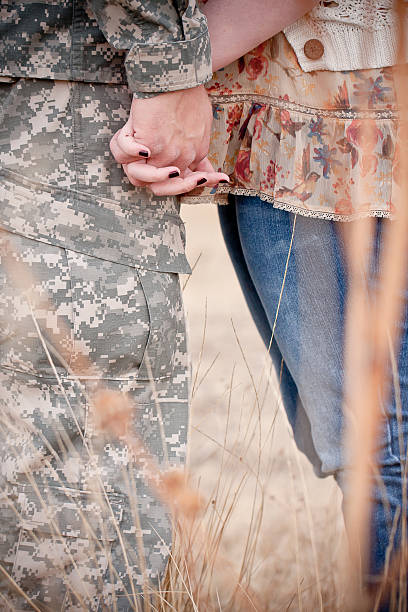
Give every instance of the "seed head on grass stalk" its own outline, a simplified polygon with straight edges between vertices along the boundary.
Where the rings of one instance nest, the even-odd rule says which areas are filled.
[[[132,405],[125,396],[104,389],[96,392],[92,398],[92,411],[94,424],[103,436],[120,436],[133,454],[137,463],[142,467],[144,479],[160,499],[172,510],[176,540],[174,548],[177,552],[177,559],[170,550],[172,571],[167,573],[167,579],[162,588],[163,593],[159,598],[164,607],[167,599],[174,599],[181,586],[186,609],[196,609],[196,601],[200,604],[200,610],[212,609],[209,603],[210,593],[203,593],[205,583],[204,576],[208,571],[224,577],[224,583],[232,585],[235,604],[242,610],[256,610],[260,609],[255,596],[247,586],[243,586],[232,568],[227,554],[220,549],[220,539],[216,533],[223,531],[224,521],[219,521],[211,543],[201,521],[204,503],[200,495],[188,485],[185,473],[177,470],[162,472],[158,469],[155,461],[132,433],[130,423],[132,412]]]
[[[181,472],[161,470],[144,446],[142,442],[132,431],[130,419],[135,412],[135,407],[126,394],[105,389],[100,380],[95,393],[95,383],[84,386],[83,377],[98,378],[98,372],[86,355],[79,351],[71,359],[70,350],[70,332],[59,317],[57,325],[54,317],[47,315],[55,311],[48,295],[37,290],[38,283],[31,273],[30,267],[22,262],[19,254],[8,244],[1,254],[10,279],[21,297],[27,303],[36,330],[69,410],[75,421],[78,432],[88,453],[91,464],[95,464],[95,474],[99,476],[88,433],[90,423],[86,421],[84,431],[76,418],[53,361],[55,356],[81,388],[86,401],[90,408],[90,419],[101,435],[123,439],[140,465],[142,475],[160,499],[172,510],[173,514],[186,520],[196,516],[201,506],[201,500],[197,493],[188,486],[185,475]],[[129,603],[133,609],[137,599],[126,551],[119,527],[110,508],[110,512],[119,538],[130,580],[132,592],[129,596]],[[95,490],[96,502],[102,507],[111,506],[101,479],[97,477],[98,482]],[[116,570],[111,564],[110,556],[107,552],[110,575],[116,574]],[[46,321],[44,329],[38,323],[38,314]],[[45,508],[48,504],[38,491],[38,496]],[[143,587],[146,595],[150,587],[143,580]],[[59,542],[63,538],[56,528],[56,537]],[[139,558],[140,568],[144,567],[143,558]],[[89,537],[92,543],[94,537],[89,529]],[[113,592],[113,605],[116,610],[115,596]],[[63,432],[57,432],[63,442]],[[64,455],[64,444],[60,450]],[[28,472],[27,479],[33,480]],[[139,552],[144,555],[143,546]],[[135,519],[135,526],[137,532],[137,523]],[[144,597],[145,602],[150,598]],[[49,320],[53,321],[48,325]]]
[[[106,389],[100,389],[93,395],[91,405],[95,426],[101,434],[122,438],[127,447],[131,450],[136,460],[140,464],[146,481],[165,504],[174,512],[186,518],[194,518],[202,507],[203,503],[198,493],[189,486],[184,472],[176,470],[161,471],[155,460],[146,449],[140,440],[133,434],[130,422],[134,409],[126,395]]]

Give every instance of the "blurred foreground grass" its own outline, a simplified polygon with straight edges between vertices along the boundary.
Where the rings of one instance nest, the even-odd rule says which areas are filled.
[[[192,480],[209,502],[201,527],[208,532],[207,545],[215,531],[223,530],[211,586],[209,576],[204,577],[201,595],[206,609],[311,610],[320,610],[322,599],[325,610],[341,610],[340,561],[344,535],[340,493],[332,478],[321,481],[315,477],[307,461],[295,448],[280,402],[275,376],[269,377],[269,359],[248,311],[223,243],[215,206],[183,206],[182,215],[187,227],[189,261],[197,264],[184,292],[185,304],[189,323],[194,385],[189,464]],[[242,587],[249,587],[255,601],[229,600],[236,587],[237,576]],[[219,568],[227,567],[226,575],[222,576]]]

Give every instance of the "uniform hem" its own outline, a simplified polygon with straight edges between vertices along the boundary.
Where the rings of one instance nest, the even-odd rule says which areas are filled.
[[[102,197],[94,195],[85,191],[69,188],[59,187],[49,183],[37,181],[28,178],[18,173],[0,167],[0,175],[10,179],[11,182],[17,185],[27,186],[33,189],[37,192],[44,192],[52,194],[63,194],[73,198],[96,201],[101,204],[105,204],[109,207],[117,207],[126,210],[135,210],[138,206],[136,202],[125,203],[109,198]],[[177,209],[173,212],[160,212],[159,216],[164,217],[173,217],[178,219],[179,215]],[[144,204],[139,207],[145,211],[146,205]]]
[[[6,63],[0,63],[0,76],[9,77],[15,79],[48,80],[66,81],[83,82],[116,86],[127,86],[127,80],[126,76],[121,68],[116,69],[107,67],[100,67],[93,71],[89,71],[85,69],[71,70],[72,69],[61,70],[44,67],[39,68],[36,66],[14,64],[10,65]]]
[[[192,272],[184,252],[184,225],[178,211],[178,203],[169,201],[170,211],[162,210],[159,204],[148,206],[144,203],[130,202],[125,203],[74,190],[65,189],[33,181],[22,175],[0,168],[0,199],[2,207],[0,214],[0,227],[4,230],[41,242],[101,259],[137,268],[163,272],[188,273]]]

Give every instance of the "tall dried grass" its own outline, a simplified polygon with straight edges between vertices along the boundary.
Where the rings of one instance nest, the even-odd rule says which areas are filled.
[[[378,269],[378,284],[370,282],[376,226],[373,219],[351,224],[346,228],[345,241],[347,248],[350,283],[348,302],[346,346],[346,398],[345,411],[348,416],[348,443],[351,466],[348,485],[349,493],[346,513],[349,537],[348,580],[350,587],[349,607],[357,610],[373,605],[371,601],[364,604],[364,595],[361,591],[361,576],[368,569],[370,545],[370,487],[377,472],[375,453],[376,443],[384,412],[383,407],[394,385],[396,401],[400,401],[398,390],[399,383],[396,363],[399,347],[399,324],[406,305],[402,297],[407,289],[408,221],[408,149],[407,145],[408,97],[408,75],[404,64],[406,37],[405,30],[407,7],[406,2],[398,0],[397,7],[400,23],[399,63],[402,69],[395,72],[395,84],[399,114],[398,118],[400,165],[398,192],[393,194],[395,206],[395,220],[387,224]],[[407,558],[406,522],[407,514],[407,468],[405,442],[400,428],[400,451],[403,479],[401,483],[403,504],[400,517],[392,517],[396,524],[400,519],[402,528],[402,540],[398,558],[398,580],[394,577],[391,582],[388,567],[373,607],[378,608],[382,596],[391,589],[394,593],[393,604],[399,610],[406,610]],[[358,188],[358,197],[362,203],[369,201],[369,180],[361,176]],[[367,119],[363,128],[363,139],[369,140],[374,125]],[[401,405],[398,416],[401,425]],[[393,380],[389,379],[393,371]]]
[[[274,435],[279,402],[272,387],[268,364],[257,381],[253,375],[240,342],[239,329],[235,334],[252,388],[249,410],[240,418],[238,430],[231,436],[230,419],[234,394],[235,374],[233,369],[228,390],[226,427],[223,437],[212,440],[219,453],[219,472],[207,499],[189,484],[187,475],[171,471],[163,473],[129,427],[129,417],[132,407],[126,397],[101,388],[87,399],[93,408],[93,418],[102,435],[121,436],[138,461],[143,463],[145,476],[150,487],[173,511],[174,537],[167,574],[159,590],[154,592],[146,579],[144,583],[144,610],[178,611],[303,610],[343,610],[345,605],[354,610],[377,609],[382,594],[391,592],[393,611],[406,611],[407,554],[407,462],[404,460],[404,504],[401,515],[403,539],[401,549],[387,567],[382,586],[374,602],[365,600],[361,588],[361,574],[366,567],[369,549],[369,485],[375,466],[373,462],[375,439],[382,413],[381,407],[388,390],[390,370],[394,373],[393,383],[398,395],[398,379],[395,362],[398,346],[397,325],[403,306],[401,296],[405,287],[408,246],[408,105],[408,84],[406,72],[397,73],[400,114],[400,146],[401,182],[395,221],[389,224],[380,265],[380,290],[374,294],[367,279],[375,222],[367,220],[350,224],[346,230],[349,258],[350,284],[347,331],[347,412],[350,417],[349,445],[352,462],[347,513],[350,548],[344,576],[340,576],[337,565],[339,552],[334,560],[320,560],[315,525],[302,462],[296,450],[284,457],[283,463],[288,475],[291,500],[287,505],[288,523],[292,529],[296,588],[286,602],[274,601],[274,587],[265,583],[262,592],[253,587],[261,565],[275,552],[270,545],[263,557],[259,553],[266,545],[261,541],[262,527],[269,501],[268,481],[274,473],[274,461],[269,449]],[[10,256],[10,265],[31,307],[33,319],[51,365],[53,365],[53,345],[64,346],[58,337],[51,343],[43,337],[36,321],[35,309],[49,307],[29,289],[34,285],[27,272]],[[240,503],[249,492],[247,531],[241,534],[243,545],[240,559],[231,559],[226,534]],[[311,556],[310,584],[302,584],[302,535],[299,530],[299,512],[306,514]],[[106,505],[122,544],[125,560],[126,550],[103,484],[99,482],[95,495],[99,506]],[[128,483],[135,525],[139,525],[134,484],[129,476]],[[200,361],[195,374],[195,392],[204,382],[214,362],[200,375]],[[129,609],[138,610],[141,602],[134,586],[128,595]],[[94,555],[103,544],[95,537],[93,528],[83,516],[89,538],[95,542]],[[80,358],[76,363],[76,374],[91,370],[91,364]],[[21,425],[3,414],[2,425],[12,429]],[[336,544],[338,531],[332,539],[327,533],[325,553]],[[141,571],[144,573],[143,544],[137,541]],[[64,460],[44,440],[52,458],[58,463]],[[266,429],[264,407],[267,403],[271,418]],[[402,24],[406,3],[399,1],[399,11]],[[361,201],[367,201],[363,179],[360,186]],[[54,523],[54,539],[62,539],[58,526]],[[48,502],[37,488],[38,496],[46,510]],[[36,486],[33,476],[27,471],[27,480]],[[283,567],[281,575],[286,576],[292,569]],[[94,450],[89,448],[89,460],[94,461]],[[405,456],[404,442],[401,438],[401,455]],[[29,602],[34,610],[41,609],[33,602]],[[110,564],[109,570],[113,576],[116,569]],[[348,593],[348,603],[344,603],[345,589]],[[299,491],[303,506],[299,511]],[[70,444],[61,432],[64,444]],[[367,121],[367,135],[372,126]],[[401,46],[407,42],[401,35]],[[275,414],[269,407],[275,403]],[[112,610],[118,609],[114,600]],[[255,448],[255,458],[250,453]]]
[[[289,470],[293,506],[288,502],[289,530],[293,529],[293,544],[296,549],[296,588],[282,600],[277,592],[278,581],[268,586],[268,579],[264,577],[265,588],[255,592],[252,583],[269,559],[272,549],[259,539],[270,492],[268,486],[276,471],[276,458],[271,451],[279,408],[275,390],[277,381],[271,381],[269,361],[265,355],[264,371],[256,378],[252,372],[238,331],[234,329],[237,346],[246,371],[250,392],[244,403],[242,396],[235,397],[235,387],[240,385],[233,368],[229,385],[226,409],[227,418],[224,434],[211,441],[219,450],[219,471],[210,491],[203,495],[187,483],[186,475],[172,471],[162,472],[131,429],[129,419],[134,408],[127,397],[98,386],[95,393],[87,395],[93,425],[104,436],[122,438],[134,455],[136,462],[143,465],[144,474],[149,486],[172,510],[174,525],[174,539],[166,578],[158,591],[153,589],[145,577],[141,604],[140,590],[130,581],[131,591],[128,595],[128,608],[150,610],[270,610],[291,609],[310,610],[323,609],[324,602],[330,602],[330,610],[340,610],[341,593],[332,588],[336,580],[330,562],[321,581],[314,524],[304,472],[292,439],[292,450],[283,458],[283,466]],[[68,361],[55,347],[64,347],[63,337],[68,331],[60,328],[56,337],[44,337],[36,318],[36,311],[44,312],[52,308],[47,300],[35,294],[35,281],[9,250],[8,266],[30,305],[33,322],[70,411],[70,402],[54,364],[55,357],[61,364]],[[126,546],[103,485],[99,479],[92,490],[96,508],[102,508],[97,524],[106,532],[105,520],[108,515],[114,524],[130,574]],[[242,544],[239,560],[231,557],[226,535],[235,514],[241,514],[240,505],[244,502],[248,511],[248,521],[240,533]],[[108,542],[96,538],[94,526],[78,507],[87,535],[93,544],[91,557],[94,562],[102,551],[110,561],[109,573],[118,579],[117,572],[111,561]],[[50,470],[54,461],[58,467],[65,461],[66,449],[75,454],[68,437],[61,433],[64,443],[57,454],[44,437],[43,441],[50,453],[50,458],[45,461]],[[126,473],[134,523],[136,528],[140,527],[135,486],[130,473]],[[302,568],[302,549],[305,539],[313,542],[312,570],[305,572]],[[195,394],[204,386],[212,366],[203,366],[199,358],[196,370]],[[28,426],[16,419],[11,405],[9,416],[2,414],[0,425],[10,431]],[[87,610],[87,605],[63,568],[58,565],[54,570],[63,576],[68,588],[77,598],[82,609]],[[51,503],[28,469],[25,477],[34,486],[45,513]],[[303,499],[308,517],[309,534],[302,534],[298,527],[301,510],[299,499]],[[50,524],[53,542],[64,541],[58,524],[50,512]],[[91,364],[85,358],[75,361],[77,370],[71,372],[72,376],[91,371]],[[141,574],[146,573],[142,538],[135,540]],[[238,427],[230,426],[231,411],[241,412]],[[95,450],[89,445],[88,454],[97,474]],[[31,600],[32,610],[44,609]],[[203,332],[201,360],[204,352],[205,336]],[[117,609],[117,603],[113,597],[112,610]],[[72,555],[70,561],[75,568],[76,560]],[[310,582],[303,584],[305,574]],[[330,548],[337,543],[330,541]],[[265,414],[270,415],[265,423]],[[77,383],[83,386],[79,377]]]

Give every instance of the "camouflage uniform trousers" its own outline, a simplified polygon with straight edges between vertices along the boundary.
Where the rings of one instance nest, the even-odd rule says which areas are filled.
[[[188,419],[189,376],[179,273],[188,271],[183,248],[183,230],[175,200],[151,198],[143,191],[131,189],[107,151],[109,140],[127,112],[131,97],[124,87],[20,79],[3,85],[3,117],[0,127],[0,148],[2,168],[0,235],[0,558],[3,570],[0,579],[0,609],[33,610],[28,598],[41,610],[130,610],[142,608],[144,576],[150,580],[148,588],[156,588],[165,571],[171,544],[171,520],[168,510],[146,480],[145,468],[121,437],[101,435],[96,429],[91,408],[93,390],[102,388],[125,394],[131,403],[130,430],[163,469],[184,464]],[[95,121],[80,108],[85,129],[80,132],[84,142],[88,139],[93,161],[88,163],[86,153],[73,143],[75,116],[72,91],[80,88]]]

